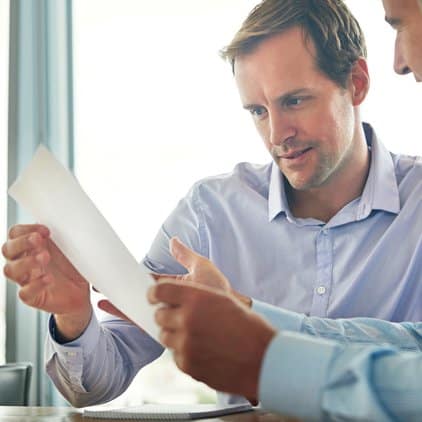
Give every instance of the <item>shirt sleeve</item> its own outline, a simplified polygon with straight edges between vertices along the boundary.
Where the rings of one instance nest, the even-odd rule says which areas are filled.
[[[314,317],[310,317],[270,305],[264,303],[259,301],[253,300],[252,309],[270,322],[273,326],[279,330],[297,332],[330,340],[335,340],[341,343],[353,343],[370,345],[387,343],[395,346],[403,350],[414,351],[418,351],[422,350],[422,322],[413,323],[409,322],[399,323],[390,322],[373,318],[362,318],[334,319]]]
[[[154,360],[163,352],[163,347],[136,327],[125,321],[114,319],[99,323],[94,315],[85,331],[77,340],[61,345],[54,340],[54,318],[50,318],[45,350],[47,373],[63,396],[74,406],[79,407],[103,403],[111,400],[125,391],[140,368]],[[180,202],[164,223],[153,242],[149,252],[142,262],[152,272],[168,274],[182,274],[187,271],[170,255],[168,244],[170,238],[177,235],[185,244],[202,255],[207,255],[208,251],[205,240],[200,204],[196,194],[195,185]]]
[[[128,322],[118,319],[112,319],[99,323],[97,319],[93,313],[90,323],[82,335],[76,340],[63,344],[56,343],[54,336],[55,322],[53,316],[50,317],[45,349],[46,369],[48,374],[62,395],[75,407],[79,407],[103,403],[111,400],[125,391],[138,371],[144,366],[160,356],[164,348],[143,331]]]
[[[148,252],[143,261],[144,265],[154,272],[165,274],[184,274],[188,271],[173,258],[169,250],[169,242],[170,238],[177,236],[184,244],[197,253],[205,257],[209,257],[208,239],[206,233],[202,208],[198,193],[199,185],[194,185],[185,197],[181,199],[173,211],[164,222],[157,234]]]
[[[418,421],[422,414],[422,403],[420,396],[422,389],[422,355],[418,353],[402,351],[387,345],[377,346],[349,345],[289,332],[280,332],[271,342],[264,357],[259,384],[259,397],[263,407],[268,410],[309,420],[341,420]]]

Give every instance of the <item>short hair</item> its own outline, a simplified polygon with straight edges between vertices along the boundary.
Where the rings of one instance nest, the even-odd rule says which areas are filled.
[[[336,83],[345,88],[353,66],[360,57],[366,57],[367,53],[365,39],[360,25],[342,0],[262,0],[250,13],[230,43],[220,51],[220,55],[231,64],[234,73],[235,58],[250,53],[264,40],[294,27],[299,27],[303,30],[305,42],[311,39],[316,47],[316,63],[320,71]]]

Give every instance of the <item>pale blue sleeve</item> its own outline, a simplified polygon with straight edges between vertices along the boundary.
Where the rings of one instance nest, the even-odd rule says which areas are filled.
[[[394,323],[373,318],[362,318],[334,319],[314,317],[310,317],[260,302],[253,299],[252,309],[267,320],[278,330],[298,332],[331,340],[335,340],[341,343],[372,344],[380,344],[387,343],[395,346],[403,350],[416,351],[422,350],[422,322],[412,323],[408,322],[398,323]]]
[[[79,407],[103,403],[111,400],[125,391],[140,368],[155,360],[163,351],[163,347],[135,326],[119,319],[112,319],[99,323],[94,316],[84,333],[76,340],[62,345],[55,342],[52,330],[55,320],[51,319],[46,341],[46,370],[56,387],[73,406]],[[202,254],[207,253],[200,233],[204,230],[199,216],[199,206],[194,187],[179,203],[160,229],[143,264],[153,272],[172,274],[181,274],[187,271],[173,259],[169,251],[168,244],[170,237],[177,235],[186,245]]]
[[[384,421],[422,421],[422,353],[401,351],[388,345],[378,346],[369,346],[345,344],[295,333],[281,332],[274,337],[265,354],[261,371],[259,385],[259,398],[263,407],[268,410],[298,417],[307,420],[351,420]]]
[[[123,393],[141,368],[161,355],[163,351],[163,347],[144,332],[134,325],[119,319],[112,319],[99,323],[94,314],[87,328],[79,338],[65,344],[59,344],[54,339],[54,318],[50,317],[45,349],[46,369],[48,374],[61,394],[75,407],[79,407],[103,403],[109,401]]]

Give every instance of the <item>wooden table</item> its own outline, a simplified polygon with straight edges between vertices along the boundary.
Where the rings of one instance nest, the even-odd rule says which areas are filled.
[[[58,407],[26,407],[0,406],[0,422],[39,422],[43,421],[50,422],[110,422],[110,419],[87,418],[82,416],[82,411],[74,408]],[[261,411],[253,411],[239,414],[225,416],[220,418],[206,419],[201,419],[201,421],[226,422],[298,422],[298,420],[277,415]]]

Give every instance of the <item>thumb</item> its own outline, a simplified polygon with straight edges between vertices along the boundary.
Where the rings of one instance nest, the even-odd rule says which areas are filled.
[[[203,258],[202,256],[198,254],[181,242],[178,237],[171,238],[169,243],[170,251],[173,257],[183,266],[191,273],[192,273],[199,260]]]

